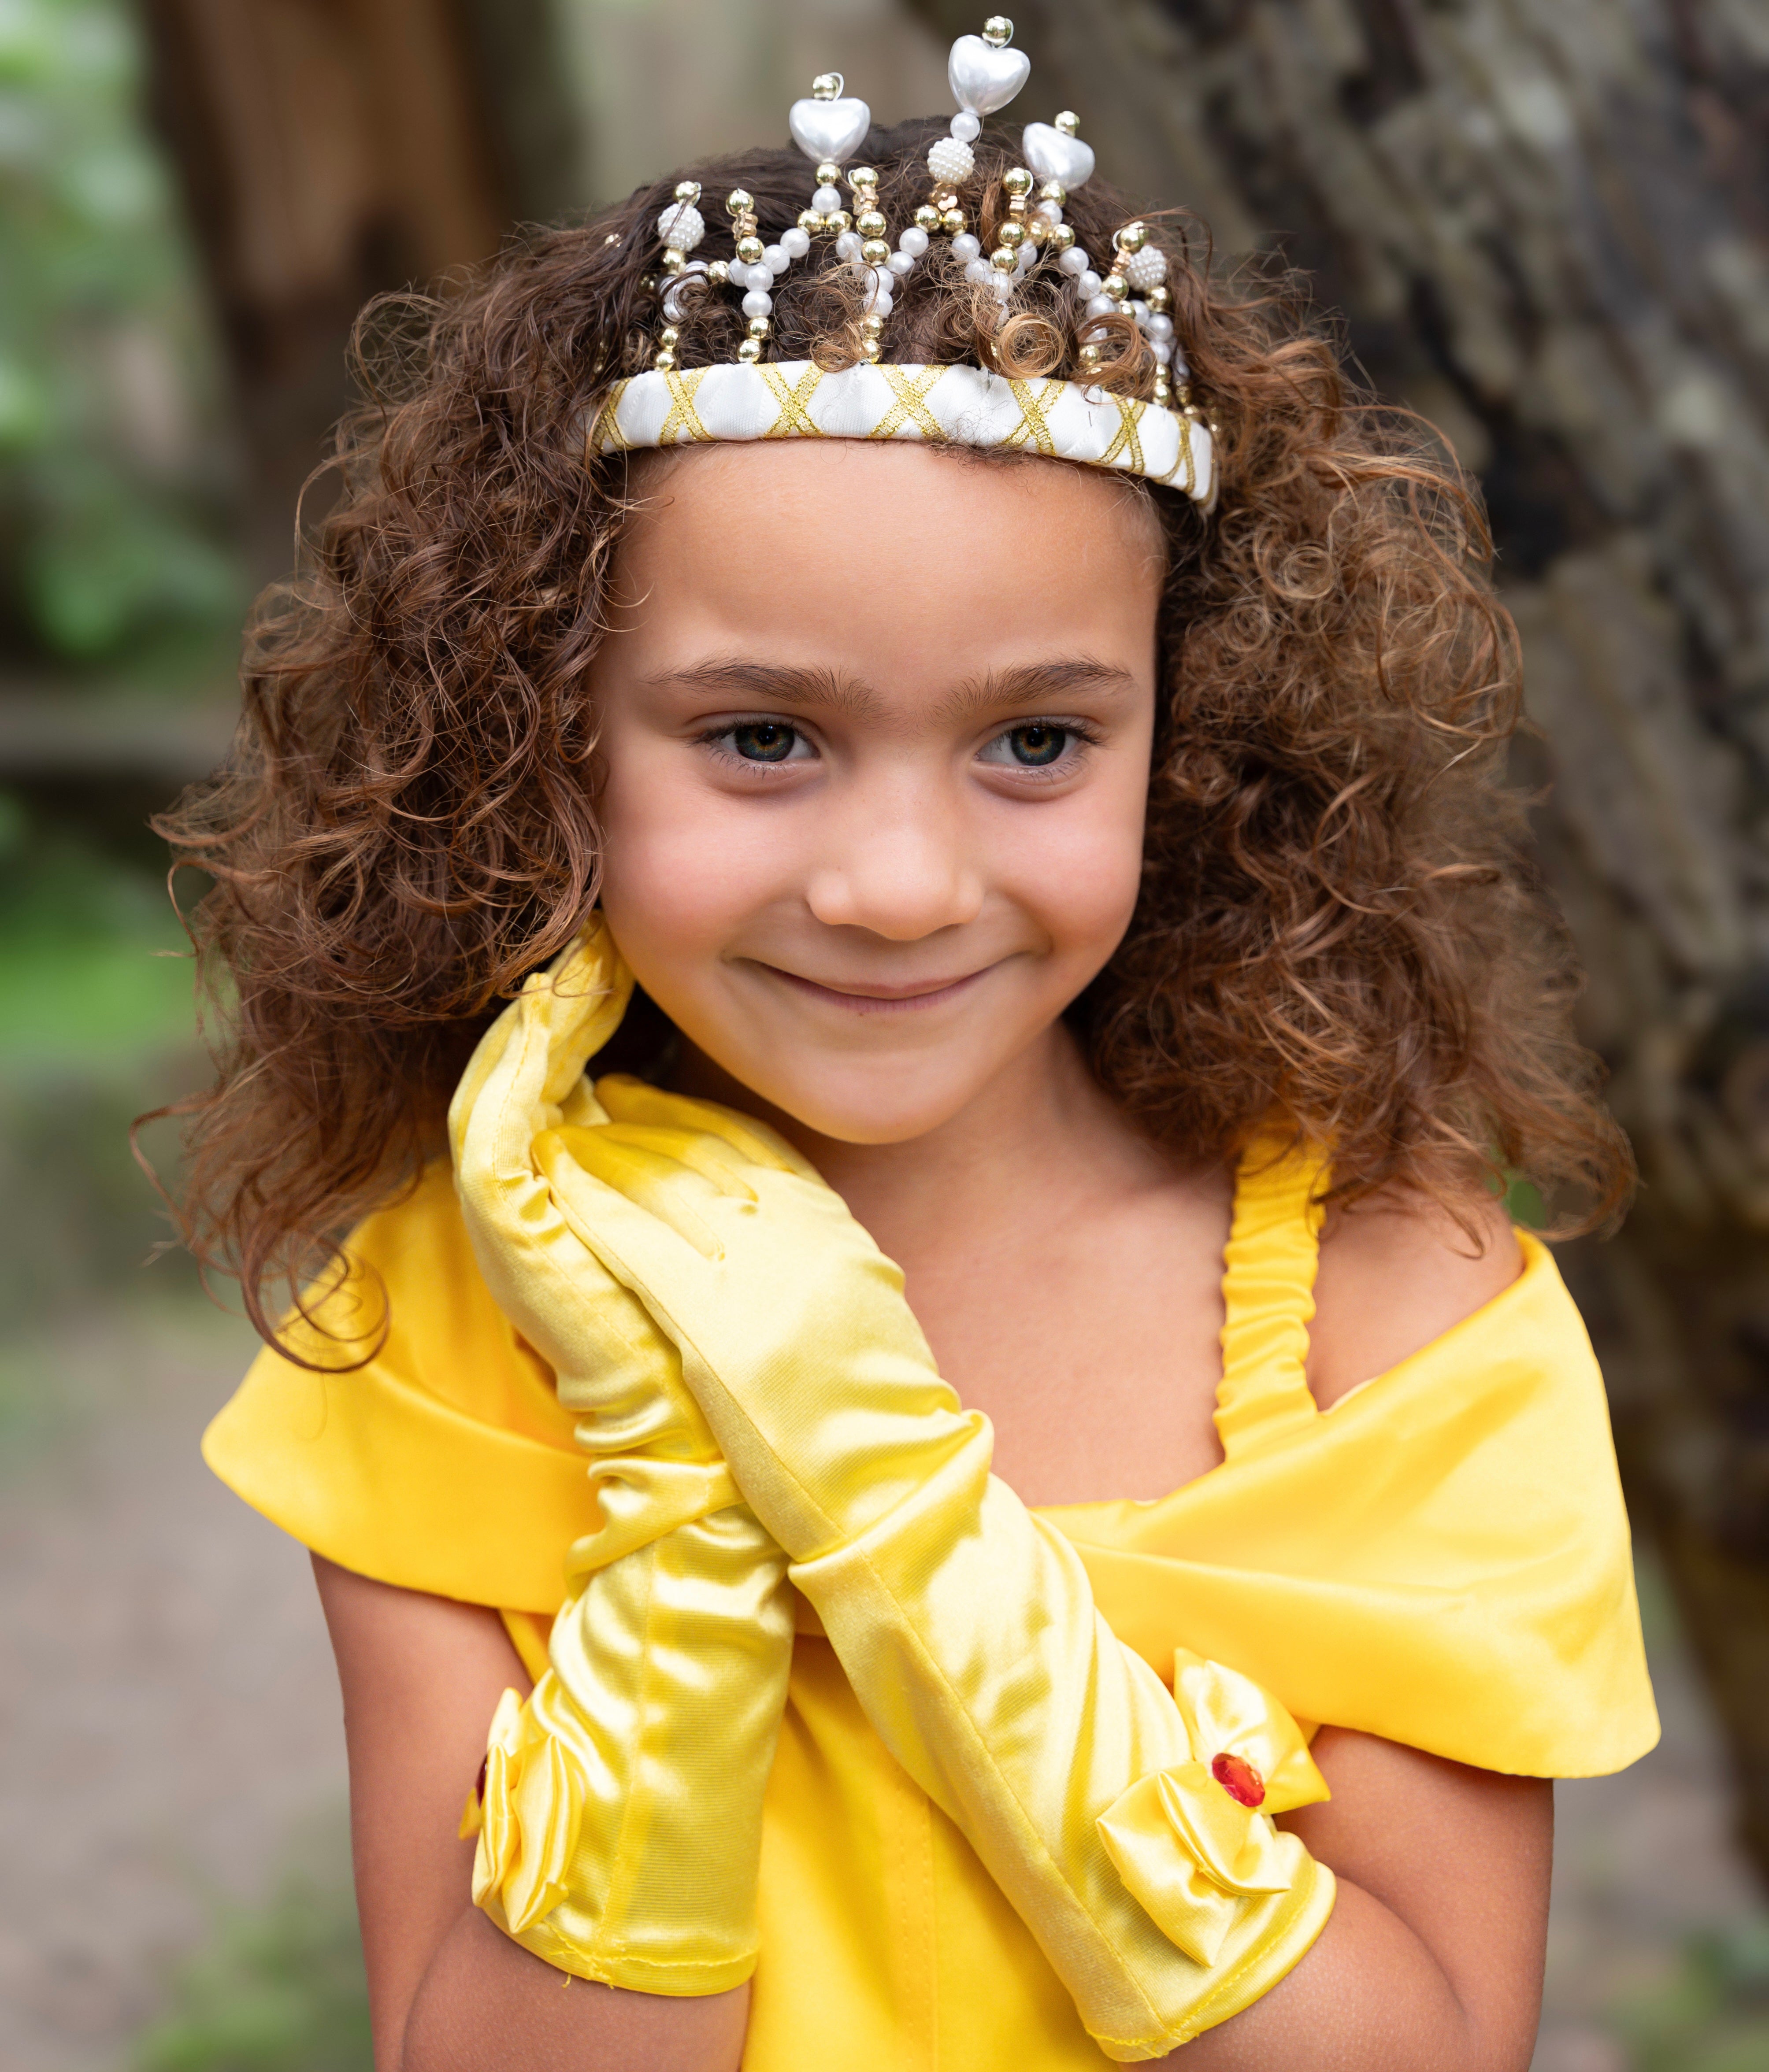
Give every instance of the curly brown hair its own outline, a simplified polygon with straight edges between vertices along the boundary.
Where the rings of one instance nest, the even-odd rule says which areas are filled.
[[[1624,1197],[1630,1164],[1570,1032],[1573,961],[1532,875],[1522,804],[1503,787],[1503,748],[1519,713],[1515,634],[1484,579],[1490,549],[1477,497],[1421,427],[1361,397],[1295,282],[1270,272],[1220,281],[1195,224],[1150,218],[1169,256],[1173,323],[1219,440],[1221,499],[1207,522],[1177,493],[1149,490],[1170,545],[1144,892],[1123,946],[1073,1011],[1100,1079],[1142,1128],[1187,1157],[1219,1157],[1271,1115],[1333,1149],[1335,1192],[1349,1198],[1395,1184],[1464,1202],[1475,1175],[1521,1173],[1601,1218]],[[336,1257],[339,1232],[437,1153],[450,1093],[479,1034],[521,978],[569,941],[597,898],[601,853],[593,779],[596,717],[584,683],[602,637],[603,590],[627,505],[625,460],[585,461],[585,428],[614,380],[648,364],[657,344],[656,219],[675,183],[664,180],[585,226],[530,233],[452,294],[372,305],[352,345],[362,394],[326,464],[339,489],[294,578],[265,594],[247,631],[241,727],[229,763],[157,824],[178,857],[212,880],[189,920],[219,1034],[213,1086],[187,1101],[183,1225],[199,1256],[239,1274],[253,1322],[273,1336],[266,1290]],[[903,285],[884,337],[887,357],[1078,375],[1073,284],[1046,259],[1016,292],[1011,314],[939,244]],[[769,352],[843,366],[863,351],[853,269],[811,264],[778,284]],[[700,168],[709,195],[747,188],[770,239],[795,222],[807,195],[804,161],[771,150]],[[867,139],[887,218],[904,224],[926,196],[925,151],[940,125],[922,121]],[[676,352],[685,367],[734,358],[743,328],[734,293],[689,299]],[[981,138],[962,202],[988,249],[1005,212],[1012,132]],[[1147,398],[1156,365],[1133,321],[1113,316],[1093,380]],[[1066,207],[1080,244],[1103,253],[1129,212],[1097,180]],[[730,233],[710,208],[706,257],[723,253]]]

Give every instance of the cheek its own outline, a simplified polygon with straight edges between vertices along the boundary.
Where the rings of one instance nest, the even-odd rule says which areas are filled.
[[[1035,915],[1059,953],[1105,961],[1129,925],[1141,889],[1146,798],[1143,782],[1139,776],[1110,788],[1080,795],[1072,804],[1058,804],[1018,823],[998,852],[1002,882],[1028,912]]]
[[[628,958],[636,964],[677,962],[714,953],[734,927],[779,891],[784,861],[765,827],[750,816],[719,810],[724,803],[685,779],[679,755],[615,745],[610,750],[599,807],[605,837],[602,903]]]

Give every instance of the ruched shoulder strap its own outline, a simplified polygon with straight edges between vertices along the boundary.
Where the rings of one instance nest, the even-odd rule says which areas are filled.
[[[1287,1147],[1282,1140],[1263,1133],[1249,1145],[1240,1161],[1224,1281],[1223,1372],[1215,1414],[1216,1427],[1227,1458],[1244,1457],[1311,1422],[1319,1414],[1305,1379],[1323,1207],[1319,1198],[1327,1164],[1321,1153]]]

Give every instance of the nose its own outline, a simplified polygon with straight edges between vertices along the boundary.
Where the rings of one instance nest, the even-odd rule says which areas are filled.
[[[891,941],[914,941],[976,919],[984,902],[984,878],[969,849],[962,809],[933,787],[930,793],[851,798],[830,848],[806,886],[808,903],[815,918],[825,925],[859,927]]]

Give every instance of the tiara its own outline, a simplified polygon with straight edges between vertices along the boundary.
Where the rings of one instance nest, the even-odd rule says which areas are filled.
[[[984,119],[1015,98],[1031,72],[1028,56],[1012,46],[1013,23],[998,14],[952,45],[947,73],[958,112],[927,153],[929,194],[891,245],[874,169],[850,164],[871,129],[871,111],[836,72],[821,74],[789,112],[791,136],[816,167],[816,187],[796,224],[764,245],[752,195],[737,188],[725,200],[735,245],[730,261],[694,258],[706,232],[701,183],[684,180],[655,222],[661,259],[646,283],[658,294],[662,319],[650,368],[615,383],[588,423],[587,457],[699,442],[791,438],[909,439],[1038,454],[1125,472],[1178,488],[1207,509],[1217,489],[1212,427],[1191,396],[1189,368],[1171,322],[1166,255],[1136,220],[1117,228],[1103,276],[1063,215],[1069,195],[1092,178],[1096,158],[1072,113],[1023,128],[1021,163],[1002,178],[1007,203],[996,248],[985,256],[961,201]],[[882,359],[882,335],[900,286],[942,237],[969,279],[1007,304],[1033,271],[1052,258],[1075,303],[1082,379],[1015,379],[982,366],[891,363]],[[851,269],[860,292],[861,360],[843,370],[766,358],[775,284],[823,240],[833,244],[833,265]],[[684,296],[728,286],[740,290],[746,331],[734,361],[686,369],[677,363]],[[1157,365],[1153,401],[1123,397],[1086,377],[1104,364],[1106,317],[1133,317]]]

